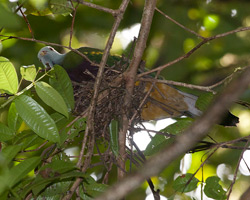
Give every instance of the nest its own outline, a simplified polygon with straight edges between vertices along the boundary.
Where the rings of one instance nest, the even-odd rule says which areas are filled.
[[[132,98],[132,103],[130,108],[126,108],[124,105],[124,98],[126,91],[125,86],[125,82],[122,78],[122,74],[129,64],[123,60],[111,68],[108,68],[104,73],[102,80],[101,86],[99,92],[98,100],[95,111],[94,122],[95,135],[98,137],[103,137],[109,141],[109,130],[108,132],[110,122],[114,119],[119,121],[120,117],[125,113],[130,119],[136,112],[137,116],[135,120],[137,123],[141,121],[140,118],[140,112],[138,109],[141,102],[144,96],[144,85],[145,84],[141,83],[135,87],[134,92]],[[73,83],[74,92],[75,100],[76,104],[74,112],[77,116],[81,114],[87,110],[93,97],[94,79],[91,81],[84,81],[80,83]]]

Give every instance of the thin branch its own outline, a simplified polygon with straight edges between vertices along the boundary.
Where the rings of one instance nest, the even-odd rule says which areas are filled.
[[[97,10],[112,14],[114,16],[116,16],[119,11],[120,10],[115,10],[100,6],[89,2],[85,2],[84,0],[74,0],[72,1],[77,2],[83,5],[87,6],[91,8],[97,9]]]
[[[0,37],[4,37],[6,39],[1,39],[0,41],[2,42],[6,40],[13,39],[17,39],[27,41],[39,43],[51,46],[54,46],[68,49],[76,53],[81,56],[89,62],[91,63],[91,65],[99,67],[99,65],[95,63],[91,60],[85,55],[76,49],[71,48],[71,47],[55,43],[49,42],[44,41],[35,39],[33,38],[29,38],[13,36],[4,35],[0,34]]]
[[[94,135],[92,135],[89,137],[90,143],[89,141],[88,152],[85,159],[84,165],[81,170],[84,174],[88,168],[90,164],[92,155],[93,155],[94,141]],[[68,200],[72,199],[72,196],[79,186],[83,180],[82,178],[77,178],[75,182],[73,184],[70,189],[67,193],[62,199],[63,200]],[[80,160],[82,157],[79,158],[79,159]]]
[[[20,12],[22,15],[28,27],[30,33],[32,37],[33,38],[34,38],[34,34],[31,27],[29,22],[27,18],[23,12],[22,9],[22,5],[23,4],[19,5],[18,1],[17,4],[19,7],[18,7],[20,11]]]
[[[160,196],[159,194],[160,190],[155,190],[154,184],[153,183],[151,179],[149,178],[148,177],[147,181],[150,188],[153,194],[155,200],[160,200]],[[138,154],[143,161],[143,164],[146,160],[146,158],[143,153],[139,148],[136,143],[132,140],[131,142],[132,144],[131,143],[132,148],[134,146],[136,150],[138,153]]]
[[[144,97],[140,103],[140,104],[137,110],[140,111],[143,106],[148,98],[152,90],[155,85],[155,82],[157,82],[157,77],[158,77],[160,73],[159,70],[153,79],[151,79],[150,83],[151,81],[151,85],[148,90]],[[134,114],[130,120],[129,124],[132,124],[133,121],[137,115],[137,113],[134,113]]]
[[[219,86],[220,85],[224,84],[226,81],[230,81],[236,73],[238,73],[245,69],[245,67],[241,67],[243,68],[238,68],[232,73],[228,76],[222,80],[212,85],[208,86],[202,86],[190,84],[169,80],[164,80],[152,78],[149,77],[145,78],[139,78],[137,79],[142,81],[149,82],[163,83],[178,86],[185,87],[191,89],[195,89],[208,92],[212,92],[213,94],[217,94],[215,93],[217,92],[212,89],[215,88]]]
[[[138,75],[138,77],[142,77],[146,75],[157,71],[161,71],[166,68],[178,62],[179,62],[184,59],[189,57],[191,55],[202,46],[210,41],[233,34],[239,32],[250,30],[250,27],[245,27],[237,29],[231,31],[220,34],[206,38],[196,45],[195,47],[185,54],[172,61],[171,61],[168,63],[155,68],[146,72],[144,72]]]
[[[247,147],[249,144],[249,139],[245,145],[245,149],[242,150],[244,151],[242,151],[239,159],[235,170],[234,177],[230,186],[230,188],[228,192],[227,200],[229,200],[232,190],[233,186],[235,183],[237,176],[238,171],[239,169],[240,161],[242,160],[244,152],[245,152]]]
[[[36,82],[37,82],[43,78],[47,75],[48,75],[48,71],[46,71],[45,74],[44,74],[40,77],[34,82],[30,83],[29,85],[19,92],[14,95],[15,96],[10,96],[4,103],[0,105],[0,109],[4,108],[6,106],[16,98],[33,87],[35,83]]]
[[[159,79],[155,80],[154,78],[141,78],[137,79],[139,80],[147,82],[151,82],[153,81],[157,83],[162,83],[178,86],[184,87],[192,89],[195,89],[208,92],[217,93],[214,90],[210,89],[210,86],[202,86],[196,85],[180,82],[169,80],[163,80]]]
[[[235,74],[236,73],[240,72],[246,68],[244,67],[242,68],[236,68],[236,70],[228,76],[222,80],[208,87],[211,89],[212,89],[218,86],[223,84],[227,81],[230,81],[233,77]]]
[[[217,151],[219,147],[217,147],[217,148],[213,150],[201,164],[198,168],[193,174],[187,182],[184,187],[183,190],[184,192],[185,189],[191,181],[196,174],[197,174],[200,169],[204,170],[203,169],[203,167],[210,157]]]
[[[73,1],[70,1],[71,3],[71,5],[73,9],[73,15],[71,25],[70,33],[69,46],[71,49],[72,45],[71,47],[72,43],[72,39],[73,35],[74,26],[76,15],[77,9],[79,5],[79,2],[76,6],[75,8],[72,2]]]
[[[161,135],[163,135],[167,137],[176,137],[176,135],[168,133],[158,131],[152,130],[141,128],[134,128],[132,129],[136,132],[141,131],[146,131],[150,133],[151,131],[151,133],[155,133]]]
[[[250,192],[250,188],[249,186],[241,196],[239,200],[249,200]]]
[[[194,31],[186,27],[170,17],[164,13],[164,12],[157,8],[155,8],[156,10],[157,11],[161,14],[166,18],[168,19],[182,28],[187,31],[193,34],[202,39],[204,39],[206,38],[200,35]]]
[[[41,148],[45,146],[48,142],[49,141],[45,141],[45,142],[35,149],[29,150],[25,150],[22,152],[32,152],[40,150]]]

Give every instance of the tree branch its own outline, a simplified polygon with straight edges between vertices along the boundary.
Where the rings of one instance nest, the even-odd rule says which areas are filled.
[[[167,15],[162,11],[160,9],[156,8],[156,11],[163,15],[163,16],[171,21],[185,30],[193,34],[202,39],[204,39],[206,38],[200,35],[194,31],[186,27],[178,22]]]
[[[145,72],[138,75],[138,77],[142,77],[148,74],[158,71],[160,71],[178,62],[179,62],[184,59],[189,57],[191,55],[202,46],[207,43],[215,39],[217,39],[223,37],[239,32],[250,30],[250,27],[245,27],[237,29],[231,31],[220,34],[203,39],[200,43],[195,46],[195,47],[185,54],[168,63],[155,68],[151,70]]]
[[[127,113],[128,109],[129,110],[131,103],[131,101],[135,83],[137,71],[142,58],[142,56],[146,47],[146,44],[150,30],[151,25],[154,13],[156,2],[156,0],[153,0],[149,1],[145,1],[145,3],[141,24],[141,26],[138,39],[135,47],[133,57],[130,64],[128,70],[124,73],[124,77],[126,81],[126,91],[124,99],[124,105],[123,110],[125,111],[121,118],[122,122],[122,126],[119,131],[119,150],[120,156],[118,161],[118,165],[122,168],[125,169],[126,150],[126,135],[129,125],[129,121]],[[125,174],[123,170],[118,169],[118,178],[121,179],[123,178]]]
[[[92,8],[108,13],[113,14],[111,15],[116,16],[117,12],[116,10],[111,9],[100,6],[89,2],[85,2],[84,0],[74,0],[72,1],[77,2],[81,4],[89,7]]]

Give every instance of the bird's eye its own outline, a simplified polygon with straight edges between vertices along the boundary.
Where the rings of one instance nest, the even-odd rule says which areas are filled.
[[[49,49],[52,51],[54,51],[54,49],[50,47]]]

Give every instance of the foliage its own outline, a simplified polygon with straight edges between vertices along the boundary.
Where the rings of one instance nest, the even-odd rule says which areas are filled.
[[[105,135],[95,138],[94,156],[90,159],[91,163],[86,169],[82,166],[87,162],[88,151],[92,148],[87,145],[83,164],[77,165],[80,144],[91,144],[90,139],[85,139],[86,121],[85,117],[76,117],[73,111],[76,106],[73,87],[66,71],[60,66],[56,65],[49,71],[41,70],[37,55],[38,50],[42,47],[41,43],[50,44],[59,44],[58,50],[62,50],[62,45],[77,48],[83,46],[89,46],[97,48],[104,48],[109,32],[112,27],[113,19],[108,13],[79,4],[75,1],[59,0],[24,1],[10,2],[6,0],[1,2],[0,7],[0,51],[2,55],[0,59],[0,140],[2,149],[0,155],[0,199],[6,199],[10,198],[23,199],[29,196],[39,199],[45,198],[60,199],[67,194],[77,178],[82,178],[78,194],[74,194],[73,199],[78,195],[83,199],[93,199],[105,191],[109,186],[116,181],[116,162],[119,158],[119,140],[120,116],[114,116],[109,126],[109,140]],[[245,67],[249,61],[247,56],[249,45],[249,33],[245,31],[223,37],[212,42],[201,48],[188,59],[179,62],[163,70],[161,74],[162,78],[202,85],[212,85],[224,79],[221,83],[215,86],[191,91],[192,87],[180,87],[184,91],[188,91],[200,95],[195,106],[204,112],[215,98],[214,94],[222,89],[232,78],[236,67]],[[157,6],[174,19],[189,27],[203,37],[207,37],[235,29],[249,23],[248,8],[250,2],[242,1],[237,4],[231,2],[227,4],[222,2],[203,3],[195,1],[159,1]],[[145,55],[147,71],[173,60],[193,49],[200,42],[200,38],[185,31],[175,24],[165,19],[160,13],[155,14]],[[156,187],[162,190],[160,194],[166,196],[174,198],[175,194],[191,198],[188,192],[196,190],[199,185],[205,185],[203,189],[205,195],[213,199],[226,199],[227,195],[224,189],[230,186],[229,173],[224,179],[204,170],[207,178],[203,183],[203,174],[180,171],[180,158],[176,158],[176,163],[163,171],[160,176],[168,183],[156,183]],[[149,143],[143,152],[144,156],[137,158],[143,151],[126,151],[131,157],[136,154],[129,166],[132,169],[142,164],[144,159],[154,155],[174,142],[175,138],[191,125],[196,120],[189,118],[178,118],[175,123],[169,125],[152,136]],[[201,162],[205,154],[194,153],[192,160],[199,164],[189,171],[196,171],[201,164],[211,165],[214,171],[222,161],[237,171],[237,162],[240,157],[237,151],[229,150],[225,151],[218,149],[219,153],[208,159],[210,164]],[[235,128],[224,127],[216,125],[205,140],[210,146],[222,142],[220,147],[230,148],[229,144],[223,142],[233,140],[241,141],[242,132]],[[140,22],[144,1],[140,0],[135,0],[127,9],[120,27],[120,32]],[[114,41],[112,52],[117,53],[126,52],[130,57],[132,43],[122,49],[122,41]],[[112,9],[117,9],[122,1],[99,1],[95,0],[89,2]],[[230,110],[239,115],[243,111],[249,112],[244,108],[236,105]],[[136,191],[139,199],[146,198],[143,186]],[[77,153],[73,152],[70,156],[65,153],[74,147],[78,147]],[[250,94],[248,89],[244,95],[243,99],[249,101]],[[244,175],[239,175],[238,181],[244,181]],[[240,143],[236,148],[243,149],[244,144]],[[219,162],[221,153],[224,160]],[[237,10],[237,18],[232,14]],[[177,174],[182,174],[174,180]],[[223,10],[218,9],[222,6]]]

